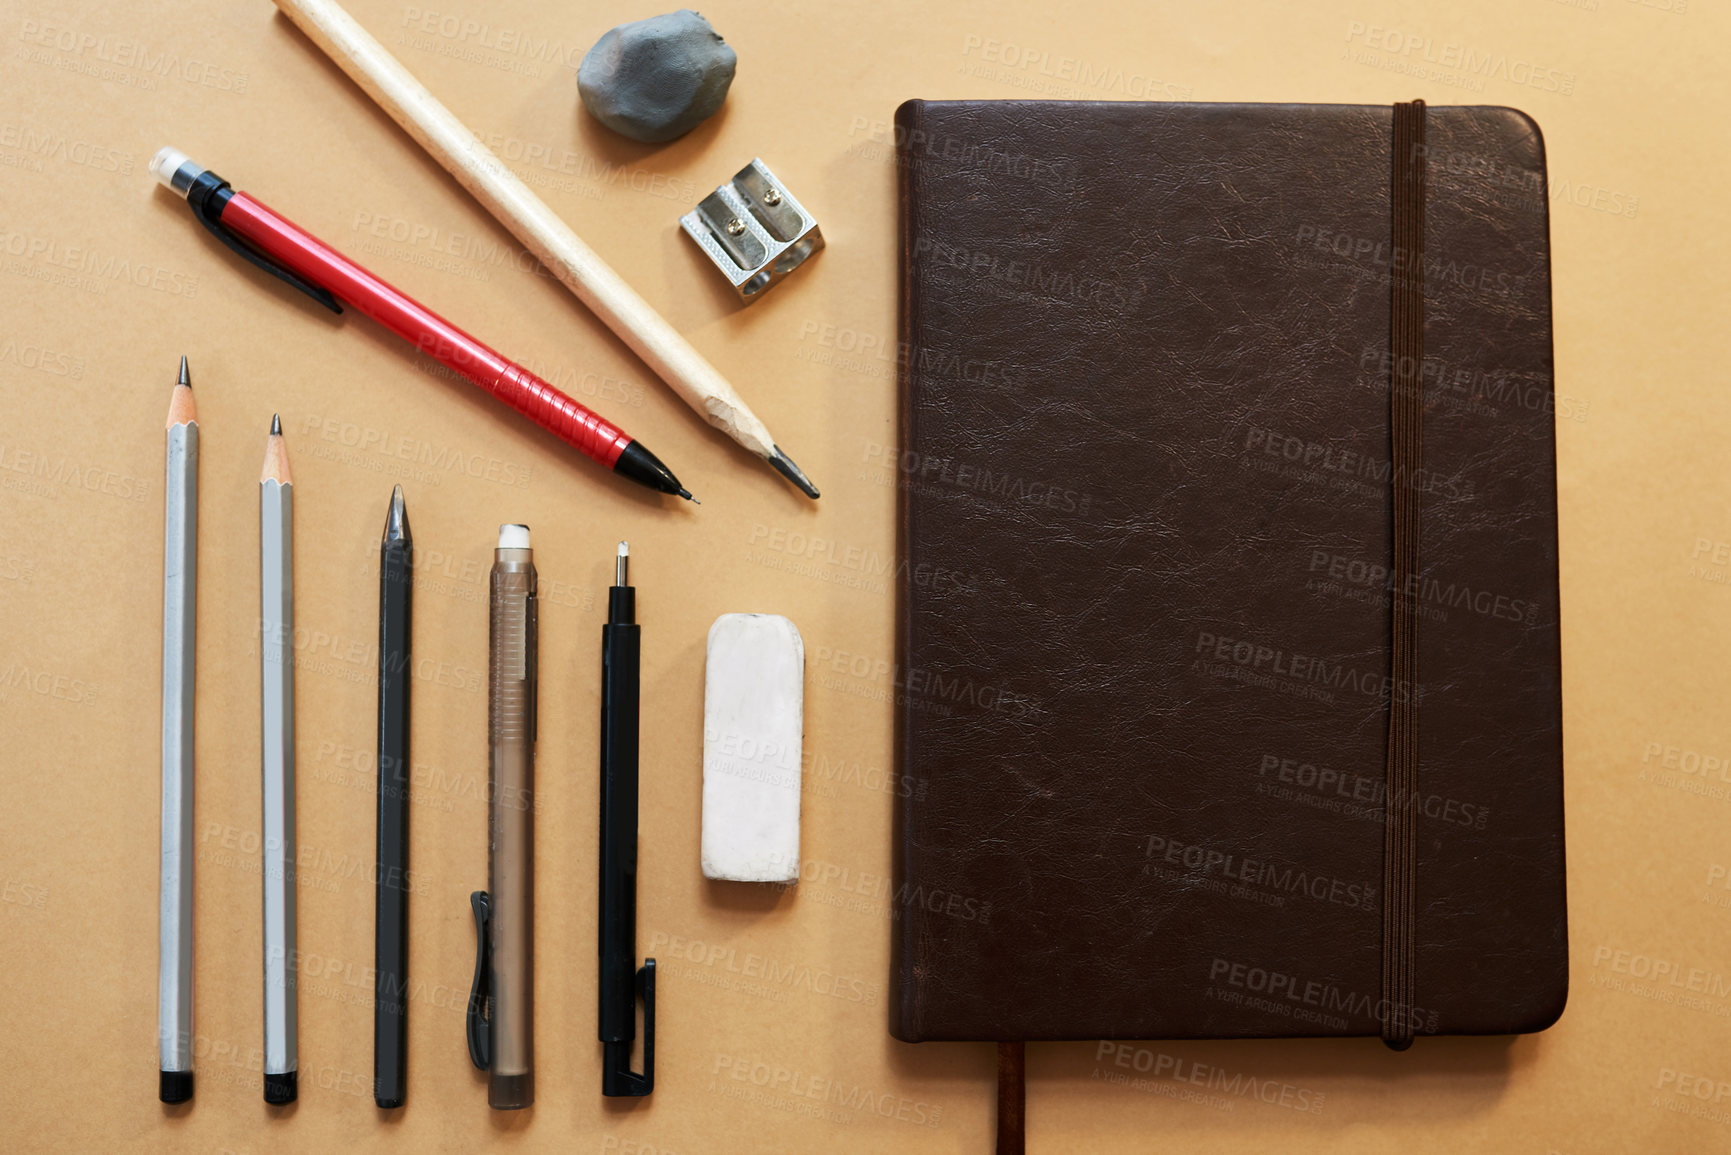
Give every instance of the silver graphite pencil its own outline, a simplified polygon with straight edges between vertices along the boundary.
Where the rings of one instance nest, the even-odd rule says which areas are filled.
[[[264,971],[264,1101],[284,1105],[296,1100],[298,1074],[296,984],[294,721],[294,640],[292,554],[292,480],[279,417],[273,416],[261,479],[261,602],[260,629],[262,730]]]
[[[186,358],[182,355],[167,417],[163,591],[159,976],[159,1097],[163,1103],[181,1103],[193,1098],[192,1028],[192,957],[194,740],[198,454],[199,429]]]

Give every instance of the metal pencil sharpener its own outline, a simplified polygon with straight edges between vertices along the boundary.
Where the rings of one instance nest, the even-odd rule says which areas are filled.
[[[679,219],[684,230],[704,251],[733,287],[747,305],[825,246],[817,222],[785,188],[761,160],[756,158]]]

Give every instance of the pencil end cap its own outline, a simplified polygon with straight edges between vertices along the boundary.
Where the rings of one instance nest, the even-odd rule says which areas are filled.
[[[521,1110],[532,1106],[534,1099],[534,1075],[531,1071],[516,1075],[501,1075],[494,1072],[489,1081],[488,1103],[490,1108],[497,1110]]]
[[[298,1096],[298,1070],[278,1074],[264,1073],[264,1099],[267,1104],[282,1105],[295,1102]]]
[[[189,1101],[193,1098],[194,1076],[193,1071],[177,1071],[161,1070],[160,1074],[159,1097],[164,1104],[176,1104]]]
[[[193,162],[184,153],[166,145],[155,154],[149,164],[149,171],[164,186],[183,198],[187,196],[192,183],[207,170]]]

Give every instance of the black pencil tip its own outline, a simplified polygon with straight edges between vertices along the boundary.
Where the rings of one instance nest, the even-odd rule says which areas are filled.
[[[282,432],[280,420],[280,415],[274,413],[270,432],[272,436],[280,436]]]
[[[178,380],[178,384],[190,388],[191,384],[190,380],[187,357],[183,354],[180,359]]]
[[[405,502],[400,484],[394,487],[388,513],[384,536],[385,541],[409,540],[410,534]]]
[[[772,466],[810,498],[817,499],[821,493],[797,464],[775,445],[772,455],[766,459]]]

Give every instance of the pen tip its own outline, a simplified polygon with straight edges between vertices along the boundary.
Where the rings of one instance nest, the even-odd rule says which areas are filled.
[[[776,445],[767,460],[772,466],[810,498],[817,499],[820,495],[819,491],[799,466]]]
[[[183,354],[180,359],[178,379],[177,384],[191,388],[187,357]]]
[[[689,490],[682,488],[678,491],[678,496],[683,498],[696,504],[701,505],[701,501],[693,496]]]
[[[275,436],[282,436],[282,431],[279,414],[274,414],[270,431],[270,435]]]

